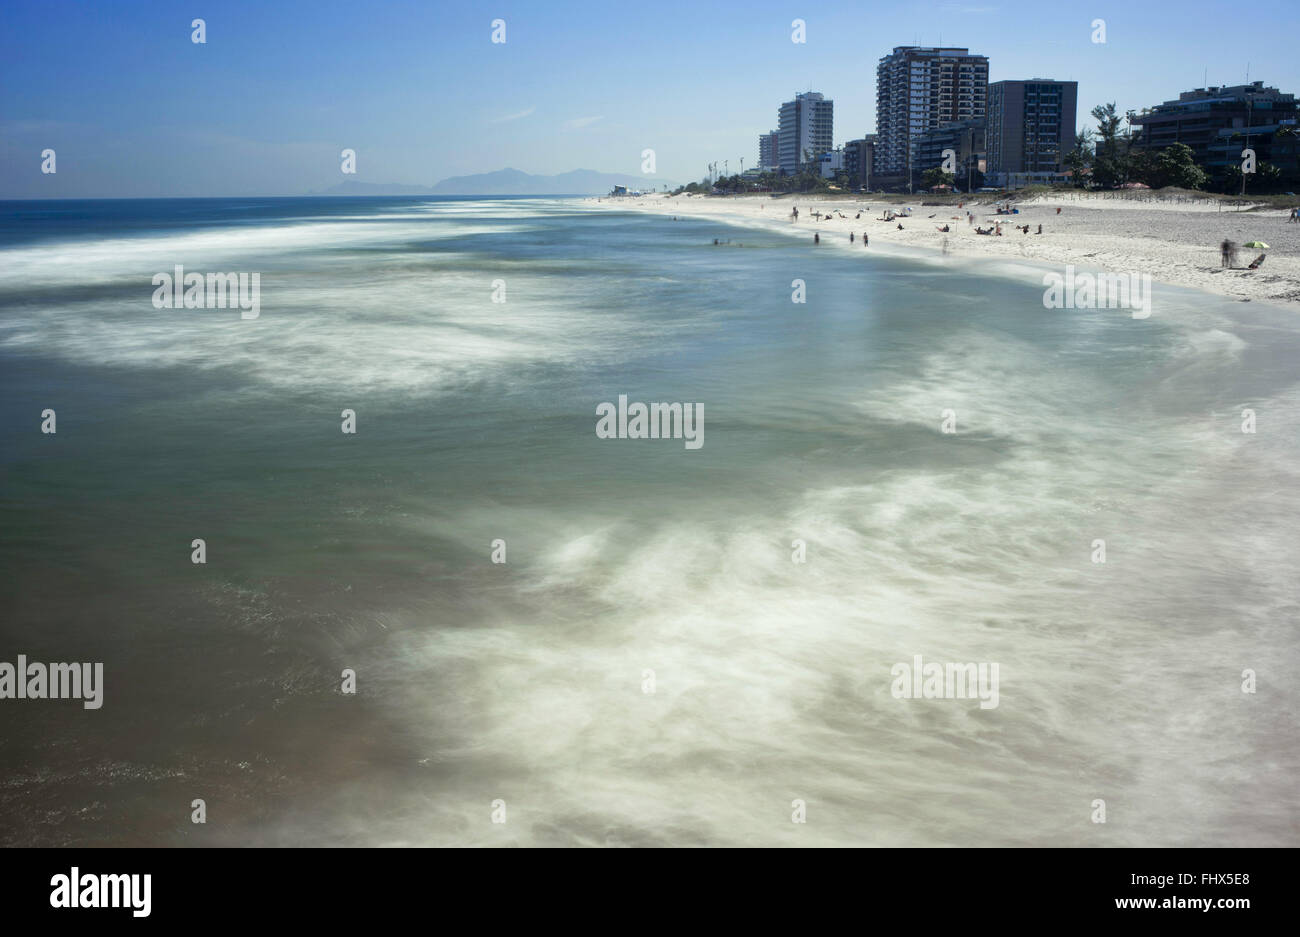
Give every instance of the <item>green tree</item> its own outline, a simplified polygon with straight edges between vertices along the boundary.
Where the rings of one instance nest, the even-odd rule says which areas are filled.
[[[1198,189],[1204,186],[1208,180],[1207,174],[1195,161],[1194,152],[1186,144],[1176,143],[1160,151],[1153,160],[1149,160],[1145,181],[1154,187],[1172,186],[1187,189]]]
[[[1064,168],[1072,173],[1072,184],[1080,188],[1086,188],[1088,184],[1089,170],[1093,160],[1093,132],[1087,128],[1082,128],[1077,132],[1075,144],[1064,156],[1062,162]]]
[[[1222,188],[1223,193],[1234,195],[1239,194],[1242,190],[1242,180],[1243,174],[1238,163],[1233,162],[1228,164],[1224,172],[1224,182]]]
[[[1118,115],[1115,102],[1093,107],[1091,114],[1098,122],[1093,163],[1093,179],[1096,184],[1105,187],[1116,187],[1128,181],[1131,166],[1126,147],[1120,137],[1119,128],[1122,118]]]
[[[1239,163],[1231,163],[1226,167],[1223,191],[1227,194],[1238,195],[1243,193],[1243,174],[1245,178],[1245,195],[1284,191],[1283,180],[1284,176],[1279,167],[1270,163],[1258,162],[1254,173],[1243,173]]]
[[[939,167],[934,167],[925,171],[922,175],[922,186],[925,188],[932,188],[939,185],[946,185],[951,186],[955,185],[955,178],[954,174],[945,172]]]
[[[1257,174],[1259,182],[1259,191],[1266,192],[1278,192],[1282,190],[1282,184],[1283,173],[1277,165],[1270,163],[1260,163],[1257,168]]]

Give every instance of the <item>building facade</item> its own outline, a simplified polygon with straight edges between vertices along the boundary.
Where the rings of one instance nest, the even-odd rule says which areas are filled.
[[[759,136],[759,149],[757,166],[761,170],[775,170],[779,168],[779,132],[774,130]]]
[[[820,166],[820,173],[823,178],[834,180],[844,169],[844,148],[835,148],[825,152],[817,159]]]
[[[843,170],[848,174],[850,187],[855,189],[870,190],[872,186],[872,171],[876,138],[875,134],[869,134],[860,139],[852,140],[844,144]]]
[[[1281,127],[1296,127],[1297,103],[1294,95],[1281,93],[1276,87],[1265,87],[1261,80],[1247,85],[1214,86],[1181,93],[1178,100],[1167,101],[1142,114],[1131,115],[1130,123],[1136,130],[1131,144],[1138,149],[1161,150],[1174,143],[1183,143],[1192,149],[1196,161],[1209,175],[1216,185],[1223,184],[1229,166],[1241,166],[1243,149],[1254,149],[1257,162],[1279,163],[1295,159],[1291,144],[1276,146],[1275,135]]]
[[[905,183],[909,176],[912,137],[946,124],[980,119],[987,115],[988,59],[982,55],[973,55],[965,47],[935,47],[901,46],[879,60],[877,72],[877,127],[874,174],[892,183]]]
[[[782,104],[779,109],[778,138],[778,164],[781,175],[796,174],[804,163],[816,163],[820,156],[833,148],[833,101],[825,99],[820,92],[797,93],[794,100]]]
[[[953,158],[951,171],[955,178],[957,188],[967,189],[974,184],[975,174],[983,172],[985,159],[986,121],[982,119],[954,122],[922,132],[912,140],[913,153],[911,162],[914,186],[920,186],[924,172],[933,168],[944,168],[945,151],[951,150]]]
[[[1043,181],[1050,180],[1062,171],[1064,157],[1076,144],[1077,82],[1048,79],[994,81],[988,88],[987,163],[990,184],[1002,185],[1011,177]]]

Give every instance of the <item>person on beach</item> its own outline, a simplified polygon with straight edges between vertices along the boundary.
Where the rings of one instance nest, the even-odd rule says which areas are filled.
[[[1056,208],[1056,214],[1060,214],[1062,209],[1059,205]]]
[[[819,233],[815,233],[814,236],[814,243],[820,243],[820,240]]]
[[[1234,242],[1226,238],[1221,245],[1221,267],[1230,267],[1235,266],[1236,256],[1236,246]]]
[[[868,234],[864,231],[863,237],[863,241],[864,247],[868,246],[869,242],[869,238]]]
[[[905,230],[900,222],[897,226],[897,229],[901,231],[901,230]]]
[[[1041,235],[1043,232],[1042,226],[1043,225],[1039,224],[1037,229],[1036,234]]]
[[[855,234],[852,232],[850,232],[850,243],[854,243],[855,238]]]
[[[950,226],[946,224],[944,226],[935,228],[940,232],[943,233],[950,233]]]

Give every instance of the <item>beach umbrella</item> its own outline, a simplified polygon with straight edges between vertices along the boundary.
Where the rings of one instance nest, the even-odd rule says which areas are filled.
[[[1248,248],[1269,249],[1269,245],[1261,241],[1256,240],[1256,241],[1247,242],[1244,246]]]

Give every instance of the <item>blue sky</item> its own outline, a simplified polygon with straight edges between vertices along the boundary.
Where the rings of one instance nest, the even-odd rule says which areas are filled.
[[[798,90],[819,90],[835,101],[836,143],[874,131],[876,62],[895,45],[962,45],[990,57],[990,79],[1048,77],[1079,81],[1080,126],[1092,105],[1114,99],[1122,110],[1153,105],[1195,86],[1257,79],[1300,94],[1296,40],[1300,2],[1275,0],[1238,4],[1152,0],[1069,4],[983,0],[947,3],[781,2],[384,2],[190,0],[186,2],[6,0],[0,11],[0,197],[115,197],[301,194],[346,180],[430,184],[447,176],[513,167],[539,174],[582,168],[637,174],[643,148],[655,149],[659,176],[679,181],[698,179],[711,159],[754,165],[757,134],[774,126],[777,105]],[[357,175],[341,175],[339,153],[345,146],[357,151]],[[190,42],[190,21],[199,16],[207,22],[207,44]],[[56,149],[58,173],[40,174],[40,151]],[[794,18],[807,21],[806,45],[789,40]],[[506,44],[491,43],[491,20],[506,20]],[[1107,43],[1093,44],[1091,21],[1106,20]]]

